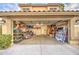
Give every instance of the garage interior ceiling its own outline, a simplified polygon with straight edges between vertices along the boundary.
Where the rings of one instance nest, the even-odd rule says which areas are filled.
[[[12,20],[16,21],[20,21],[23,22],[27,24],[36,24],[38,22],[40,24],[54,24],[59,21],[65,21],[71,19],[69,18],[23,18],[21,19],[17,18]]]

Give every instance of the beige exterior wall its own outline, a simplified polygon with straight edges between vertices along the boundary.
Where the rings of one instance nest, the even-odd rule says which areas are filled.
[[[78,29],[75,28],[75,22],[78,18],[77,17],[73,17],[70,21],[70,26],[71,32],[70,30],[71,35],[71,39],[76,39],[76,34],[78,34],[74,31]]]
[[[79,38],[77,37],[79,33],[78,31],[77,33],[78,30],[75,26],[75,21],[78,20],[78,17],[73,17],[70,21],[70,33],[69,31],[70,35],[70,41],[69,39],[70,44],[75,44],[79,45]]]
[[[2,34],[12,34],[12,29],[13,25],[12,24],[12,20],[8,18],[4,18],[4,19],[6,22],[6,23],[2,25]]]
[[[31,11],[41,11],[46,10],[47,12],[48,8],[46,7],[21,7],[22,11],[24,10],[22,9],[29,8],[30,10]]]
[[[49,8],[56,8],[55,12],[56,10],[60,10],[62,9],[58,6],[30,6],[28,7],[21,7],[22,12],[24,10],[22,9],[29,8],[31,12],[32,11],[41,11],[45,10],[46,11],[51,9]]]
[[[57,8],[55,9],[60,10],[61,9],[57,6],[58,7],[54,6],[56,7],[52,6],[54,7],[50,6],[49,5],[48,10],[50,10],[50,8]],[[55,10],[55,11],[56,11],[57,10]]]
[[[43,10],[47,11],[49,9],[46,7],[32,7],[32,11],[43,11]]]
[[[75,22],[78,18],[77,17],[73,17],[73,18],[69,20],[68,24],[69,30],[69,35],[71,39],[72,40],[76,39],[78,34],[79,28],[77,27],[75,27]]]
[[[79,36],[79,24],[78,27],[75,27],[75,36],[78,40]]]
[[[29,10],[32,11],[32,7],[22,7],[21,9],[23,12],[23,9],[27,8],[31,9]]]

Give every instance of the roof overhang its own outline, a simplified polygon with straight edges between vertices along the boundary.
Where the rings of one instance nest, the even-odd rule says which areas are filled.
[[[53,12],[49,11],[51,12],[47,11],[48,12],[42,11],[44,12],[36,11],[38,12],[32,11],[27,11],[29,12],[25,11],[12,11],[14,12],[10,11],[9,12],[7,11],[3,12],[0,12],[0,17],[5,16],[33,16],[37,15],[38,17],[39,15],[42,16],[40,15],[44,16],[42,15],[47,16],[45,15],[49,16],[47,15],[51,16],[50,15],[54,16],[56,15],[60,15],[63,16],[61,15],[66,16],[79,16],[79,11],[57,11]]]

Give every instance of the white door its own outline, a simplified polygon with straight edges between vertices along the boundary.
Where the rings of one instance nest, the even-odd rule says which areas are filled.
[[[45,25],[44,24],[41,28],[41,33],[42,35],[46,35],[47,33],[47,26]]]

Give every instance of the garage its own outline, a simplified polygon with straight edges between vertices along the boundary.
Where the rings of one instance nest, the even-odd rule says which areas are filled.
[[[15,21],[14,19],[13,24],[13,34],[14,36],[13,37],[15,45],[16,43],[21,44],[41,44],[39,43],[46,44],[51,44],[55,43],[53,44],[64,43],[68,43],[68,20],[63,20],[65,21],[61,20],[49,20],[51,19],[47,20],[46,20],[42,18],[42,20],[40,20],[36,21],[38,20],[31,21],[33,20],[25,21],[20,21],[22,20]]]
[[[13,43],[11,44],[23,42],[25,44],[29,44],[33,43],[34,44],[39,43],[37,44],[41,43],[45,44],[59,42],[73,44],[77,44],[78,46],[79,42],[78,36],[79,30],[78,30],[79,28],[76,26],[78,26],[77,22],[79,21],[78,18],[79,20],[79,12],[77,11],[65,11],[64,9],[64,5],[62,4],[19,4],[19,7],[22,9],[19,11],[3,11],[5,12],[1,11],[0,13],[1,21],[3,21],[3,23],[5,23],[0,26],[1,27],[1,31],[0,31],[2,35],[8,35],[8,34],[12,36],[11,42]]]

